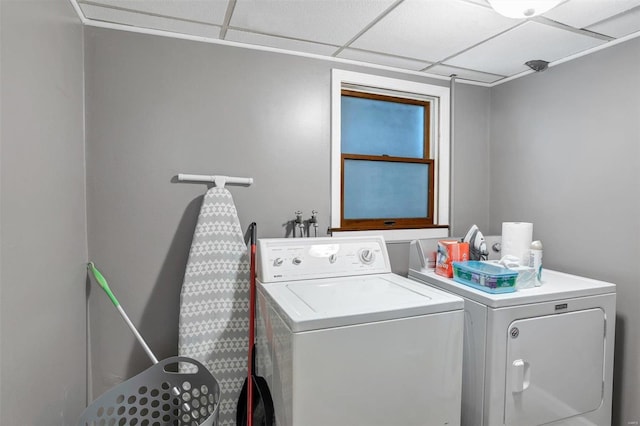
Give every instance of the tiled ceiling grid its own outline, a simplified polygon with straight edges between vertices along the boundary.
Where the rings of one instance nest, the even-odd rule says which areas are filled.
[[[625,40],[640,35],[640,0],[567,0],[543,15],[525,20],[506,18],[493,11],[485,0],[70,0],[77,3],[86,24],[98,21],[251,45],[267,47],[386,66],[408,71],[443,76],[455,74],[460,78],[489,85],[494,85],[530,71],[524,63],[529,60],[540,59],[553,63],[596,48],[615,44],[618,39]]]

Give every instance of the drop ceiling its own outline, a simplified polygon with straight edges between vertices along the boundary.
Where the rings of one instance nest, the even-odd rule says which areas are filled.
[[[500,16],[483,0],[72,0],[85,24],[150,32],[222,43],[232,43],[255,48],[273,48],[297,54],[312,55],[394,68],[408,72],[446,78],[454,74],[463,81],[492,86],[532,72],[524,63],[530,60],[539,59],[555,64],[640,36],[640,0],[567,0],[543,15],[529,19],[513,19]]]

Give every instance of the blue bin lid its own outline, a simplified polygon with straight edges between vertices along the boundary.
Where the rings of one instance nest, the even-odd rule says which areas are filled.
[[[480,261],[467,261],[463,262],[453,262],[454,267],[457,267],[469,271],[486,275],[496,276],[503,277],[510,277],[517,276],[519,272],[505,268],[488,263]]]

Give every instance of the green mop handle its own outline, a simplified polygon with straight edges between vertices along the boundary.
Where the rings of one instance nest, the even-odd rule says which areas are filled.
[[[135,327],[111,290],[106,280],[100,271],[95,266],[93,262],[89,262],[88,265],[89,270],[95,279],[110,299],[113,304],[117,309],[123,319],[135,336],[153,363],[157,365],[158,360],[153,353],[143,338]]]

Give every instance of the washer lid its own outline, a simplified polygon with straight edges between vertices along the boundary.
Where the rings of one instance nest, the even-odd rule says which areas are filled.
[[[571,298],[591,296],[617,292],[614,284],[551,270],[543,269],[542,276],[542,286],[522,289],[510,293],[494,294],[482,291],[436,274],[432,269],[409,269],[409,277],[418,280],[480,303],[492,308],[497,308],[527,304],[546,302]]]
[[[297,281],[263,284],[259,283],[259,289],[269,300],[275,309],[294,332],[322,329],[416,316],[463,309],[463,299],[434,288],[428,287],[391,273],[366,276]]]

